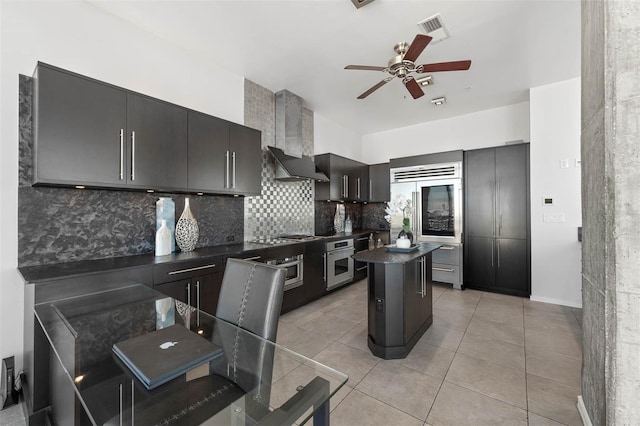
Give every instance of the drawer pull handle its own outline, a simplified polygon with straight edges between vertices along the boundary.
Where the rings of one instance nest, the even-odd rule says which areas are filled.
[[[437,267],[432,267],[432,270],[435,271],[447,272],[451,273],[455,271],[454,269],[441,268]]]
[[[455,249],[454,247],[448,246],[442,246],[438,249],[441,250],[447,250],[451,251]]]
[[[179,270],[173,271],[168,272],[168,275],[174,275],[188,272],[206,269],[212,268],[216,266],[216,264],[210,264],[208,265],[207,265],[196,267]]]
[[[359,238],[355,241],[367,241],[368,239],[368,237],[362,237],[364,238]]]
[[[243,258],[243,260],[249,261],[253,261],[261,258],[261,256],[253,256],[255,257]]]

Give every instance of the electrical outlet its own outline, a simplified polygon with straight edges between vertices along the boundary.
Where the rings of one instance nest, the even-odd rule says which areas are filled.
[[[377,298],[376,301],[376,307],[377,311],[382,312],[384,312],[384,300],[382,299]]]
[[[230,235],[226,237],[227,242],[231,242],[235,240],[235,237],[232,235]]]

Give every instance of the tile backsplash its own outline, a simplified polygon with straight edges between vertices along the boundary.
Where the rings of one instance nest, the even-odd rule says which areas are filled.
[[[244,197],[244,230],[245,240],[272,238],[286,234],[314,234],[314,183],[308,180],[291,182],[275,180],[275,160],[266,146],[275,146],[275,96],[273,92],[250,81],[245,79],[245,125],[262,131],[262,188],[260,196]],[[302,143],[302,155],[313,156],[313,112],[303,108],[302,121],[303,138]]]
[[[18,216],[18,266],[28,266],[152,253],[155,245],[155,203],[160,196],[172,196],[176,205],[175,218],[179,218],[184,206],[185,194],[151,194],[139,192],[42,187],[31,187],[33,173],[32,156],[33,141],[32,120],[32,78],[21,74],[19,89],[19,165]],[[226,196],[205,196],[191,197],[191,209],[198,222],[200,235],[197,247],[227,244],[230,238],[237,242],[244,240],[243,199]]]

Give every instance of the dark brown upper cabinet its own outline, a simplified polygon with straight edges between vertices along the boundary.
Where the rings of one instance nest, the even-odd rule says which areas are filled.
[[[330,178],[330,182],[315,182],[315,200],[368,201],[369,184],[368,179],[368,166],[362,163],[334,154],[328,153],[314,156],[314,160],[316,167]]]
[[[261,160],[262,156],[261,143],[261,133],[256,130],[194,111],[189,111],[188,152],[189,187],[201,191],[240,194],[259,194],[261,189]]]
[[[34,184],[115,188],[185,192],[227,193],[245,195],[260,194],[262,161],[259,131],[98,81],[39,62],[35,75],[34,98],[35,135],[34,158]]]
[[[382,163],[378,164],[370,165],[368,169],[369,175],[369,202],[386,202],[390,201],[390,163]]]

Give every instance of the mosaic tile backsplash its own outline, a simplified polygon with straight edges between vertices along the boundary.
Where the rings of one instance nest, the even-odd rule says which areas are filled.
[[[260,196],[244,197],[244,232],[245,240],[266,239],[286,234],[314,234],[314,205],[313,182],[309,181],[284,182],[275,179],[275,160],[270,152],[266,150],[268,146],[275,146],[275,97],[274,93],[248,80],[245,80],[245,125],[261,130],[263,154],[262,161],[262,188]],[[313,156],[313,112],[303,108],[302,123],[303,136],[302,147],[303,155]]]
[[[136,192],[101,190],[81,190],[66,188],[32,187],[32,78],[20,75],[19,108],[19,179],[18,202],[18,266],[29,266],[150,253],[154,251],[155,237],[155,203],[160,196],[172,197],[176,205],[175,219],[179,218],[184,206],[185,194],[151,194]],[[243,199],[225,196],[209,196],[191,197],[191,209],[199,224],[200,234],[197,247],[227,244],[229,239],[240,241],[244,239]]]

